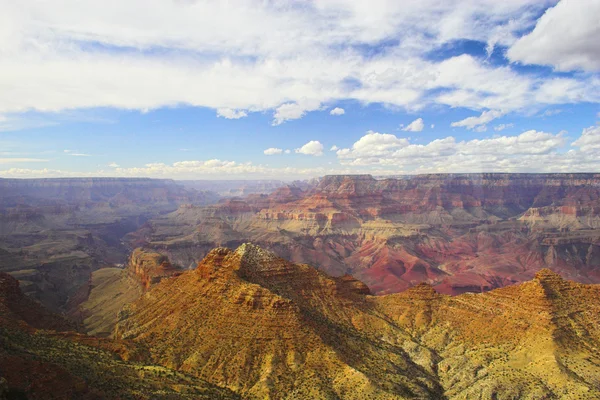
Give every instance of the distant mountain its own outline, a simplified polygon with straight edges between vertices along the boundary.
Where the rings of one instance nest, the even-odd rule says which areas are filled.
[[[176,264],[192,267],[215,246],[233,247],[250,240],[294,262],[308,263],[336,276],[350,273],[362,280],[376,293],[400,292],[421,282],[431,283],[441,292],[449,294],[484,291],[531,279],[541,268],[552,268],[574,281],[600,283],[600,174],[433,174],[394,178],[376,179],[369,175],[324,176],[316,185],[303,188],[293,185],[282,187],[267,195],[250,195],[203,207],[182,206],[177,211],[151,220],[127,240],[165,254]]]
[[[184,202],[200,204],[206,204],[218,201],[218,195],[207,190],[201,191],[187,189],[176,181],[144,178],[60,178],[38,179],[6,179],[0,178],[0,204],[4,207],[23,205],[42,205],[55,203],[83,206],[99,203],[105,203],[111,206],[135,205],[156,207],[160,205],[177,204]]]
[[[177,182],[185,186],[185,187],[203,191],[209,191],[217,193],[223,197],[234,197],[245,196],[251,194],[268,194],[280,187],[286,185],[286,182],[278,180],[181,180]]]

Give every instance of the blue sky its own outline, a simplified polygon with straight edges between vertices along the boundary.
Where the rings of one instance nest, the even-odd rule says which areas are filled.
[[[102,2],[59,0],[51,6],[36,1],[0,2],[0,102],[0,177],[115,176],[145,176],[176,179],[309,178],[330,173],[372,173],[377,175],[440,172],[598,172],[600,167],[600,49],[598,45],[600,0],[535,1],[531,0],[439,2],[435,1],[360,1],[278,2],[233,1],[228,3],[194,1]]]

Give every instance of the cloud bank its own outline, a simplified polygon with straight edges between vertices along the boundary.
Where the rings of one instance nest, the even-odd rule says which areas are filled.
[[[164,2],[128,1],[57,0],[52,2],[1,0],[0,27],[0,115],[13,116],[28,111],[48,112],[105,107],[143,111],[180,104],[212,108],[221,118],[240,119],[254,112],[271,112],[273,126],[294,120],[342,99],[416,110],[431,104],[470,108],[484,113],[490,110],[523,111],[549,105],[600,100],[600,81],[597,76],[557,77],[519,73],[509,65],[495,66],[473,55],[461,54],[434,60],[428,55],[461,40],[485,42],[490,53],[497,45],[508,48],[508,58],[519,63],[551,65],[558,70],[582,69],[595,72],[600,64],[598,44],[597,0],[564,0],[536,20],[542,10],[557,3],[551,0],[469,1],[408,0],[404,2],[376,0],[374,4],[357,1],[325,0],[291,3],[237,0],[226,3],[181,1]],[[332,115],[341,115],[341,108],[333,108]],[[533,27],[530,34],[519,36]]]

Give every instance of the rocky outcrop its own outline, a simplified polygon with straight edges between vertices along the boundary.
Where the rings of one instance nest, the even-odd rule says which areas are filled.
[[[401,293],[373,297],[363,283],[349,275],[334,278],[305,264],[294,264],[254,244],[244,243],[234,250],[222,247],[211,250],[195,269],[161,279],[120,311],[115,339],[109,340],[68,331],[69,324],[23,294],[16,279],[0,273],[0,372],[0,389],[9,397],[44,398],[51,392],[56,399],[142,398],[163,399],[296,399],[300,398],[385,399],[478,398],[488,400],[503,398],[600,398],[598,379],[600,375],[600,286],[575,283],[546,268],[538,271],[530,281],[478,294],[468,293],[455,296],[440,295],[431,285],[422,282]],[[109,274],[97,284],[112,299]],[[137,254],[136,262],[144,264],[145,255]]]
[[[179,273],[179,270],[172,265],[167,257],[158,253],[147,251],[141,248],[137,248],[130,255],[128,267],[129,271],[135,275],[146,289],[162,280],[162,279],[173,276]]]
[[[546,398],[599,397],[597,377],[600,372],[596,349],[600,344],[600,290],[598,286],[573,283],[546,269],[539,271],[533,280],[480,294],[468,293],[453,297],[439,294],[431,285],[421,283],[402,293],[384,296],[370,296],[365,285],[350,276],[334,278],[305,265],[291,263],[255,245],[246,243],[233,250],[218,248],[209,252],[196,269],[162,281],[122,312],[117,329],[118,335],[150,349],[154,361],[227,387],[250,399],[332,398],[351,399],[449,398]]]

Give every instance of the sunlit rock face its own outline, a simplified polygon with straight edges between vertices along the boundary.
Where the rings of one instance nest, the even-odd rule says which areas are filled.
[[[9,393],[21,393],[30,398],[45,398],[48,393],[59,393],[58,398],[97,398],[266,399],[328,398],[348,399],[599,398],[598,380],[600,360],[596,350],[600,345],[600,286],[571,282],[550,269],[540,269],[530,281],[485,292],[450,296],[438,293],[431,285],[423,282],[395,295],[372,296],[365,284],[349,275],[333,277],[305,264],[292,263],[252,243],[245,243],[234,249],[221,247],[211,250],[196,268],[162,278],[121,304],[110,339],[74,332],[80,327],[53,313],[21,292],[17,279],[0,272],[0,365],[4,374],[0,388]],[[169,259],[139,249],[120,278],[143,279],[134,269],[150,271],[157,265],[163,270]],[[125,299],[114,295],[126,289],[122,281],[105,279],[93,290],[102,290],[105,300],[119,303]],[[90,320],[104,319],[104,307],[90,307]],[[90,303],[103,302],[102,295],[91,294]]]
[[[377,179],[369,175],[326,176],[312,186],[280,188],[269,195],[252,195],[205,207],[183,208],[165,216],[151,220],[144,229],[131,236],[136,242],[169,256],[173,263],[191,268],[215,246],[236,247],[245,242],[250,241],[296,263],[307,263],[335,276],[351,274],[367,284],[373,293],[397,293],[421,282],[427,282],[441,292],[454,295],[466,292],[480,292],[531,279],[539,269],[550,267],[568,278],[584,282],[600,282],[600,174],[481,174],[439,174]]]
[[[373,297],[365,285],[351,276],[332,277],[305,264],[294,264],[252,243],[244,243],[234,250],[221,247],[211,250],[195,269],[163,280],[149,289],[146,295],[124,308],[116,328],[116,336],[149,349],[153,362],[206,380],[210,383],[229,388],[250,399],[327,398],[357,399],[446,398],[501,398],[509,395],[525,398],[567,398],[572,395],[594,398],[600,395],[597,385],[598,359],[593,350],[600,344],[600,287],[567,281],[548,269],[539,270],[531,281],[483,293],[449,296],[438,293],[430,284],[421,283],[401,293]]]

